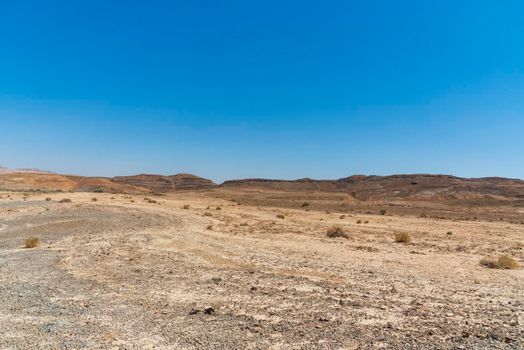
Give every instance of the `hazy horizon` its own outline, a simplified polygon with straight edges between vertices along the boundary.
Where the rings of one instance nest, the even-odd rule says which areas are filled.
[[[11,168],[37,168],[55,172],[92,176],[190,173],[220,182],[228,179],[253,178],[296,179],[300,178],[335,179],[355,174],[381,175],[415,173],[446,174],[464,177],[495,176],[524,179],[524,166],[518,161],[524,153],[524,23],[521,19],[524,3],[518,1],[436,2],[374,2],[334,1],[324,5],[314,1],[247,3],[239,1],[213,2],[106,2],[72,3],[64,1],[38,2],[29,1],[0,3],[0,38],[4,54],[0,56],[0,163]]]

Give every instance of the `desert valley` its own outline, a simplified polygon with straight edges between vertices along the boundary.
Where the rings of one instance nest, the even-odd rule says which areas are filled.
[[[519,349],[524,348],[524,181],[500,178],[465,179],[442,175],[354,176],[337,180],[302,179],[294,181],[253,179],[229,181],[219,185],[200,177],[184,174],[170,176],[148,175],[108,178],[95,178],[26,171],[2,171],[0,183],[0,348],[99,349],[366,349],[371,348],[482,349],[486,348]]]

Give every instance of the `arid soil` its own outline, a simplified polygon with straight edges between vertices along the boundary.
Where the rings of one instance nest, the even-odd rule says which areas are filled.
[[[344,206],[330,203],[331,197],[294,194],[292,198],[274,194],[209,191],[179,193],[162,196],[91,193],[42,193],[0,192],[0,349],[436,349],[524,349],[524,269],[489,269],[478,264],[482,258],[509,255],[524,265],[524,208],[474,208],[431,206],[414,207],[407,203],[362,203],[348,198]],[[337,224],[347,233],[348,238],[328,238],[325,232]],[[409,233],[412,239],[410,244],[394,242],[394,233]],[[37,248],[24,248],[24,239],[37,236],[41,243]],[[71,198],[71,203],[58,203],[63,198]]]

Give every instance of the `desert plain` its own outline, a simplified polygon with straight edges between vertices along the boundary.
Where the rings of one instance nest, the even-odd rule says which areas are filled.
[[[480,260],[509,255],[521,266],[524,261],[524,208],[520,206],[476,206],[418,201],[358,201],[347,194],[230,187],[148,194],[0,190],[0,349],[489,349],[524,349],[524,269],[487,268]],[[344,234],[340,237],[330,237],[326,234],[335,227]],[[396,234],[408,234],[409,242],[395,242]],[[25,247],[25,240],[31,237],[38,239],[34,247]]]

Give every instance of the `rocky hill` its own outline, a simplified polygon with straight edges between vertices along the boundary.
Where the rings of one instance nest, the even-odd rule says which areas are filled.
[[[180,174],[168,176],[144,174],[133,176],[121,176],[113,178],[111,180],[117,183],[135,186],[145,188],[153,192],[163,193],[178,190],[192,190],[207,189],[216,186],[212,181],[204,178],[189,174]]]
[[[511,200],[524,201],[524,180],[491,177],[487,178],[462,178],[446,175],[412,174],[414,175],[370,176],[357,175],[335,180],[314,180],[310,179],[286,180],[251,179],[227,181],[222,184],[222,188],[236,188],[240,189],[253,188],[286,191],[317,191],[340,192],[348,193],[358,200],[372,200],[395,199],[421,200]]]
[[[477,203],[508,201],[524,205],[524,180],[492,177],[488,178],[463,178],[445,175],[414,174],[410,175],[373,176],[356,175],[336,180],[315,180],[311,179],[285,180],[253,179],[233,180],[217,185],[210,180],[190,174],[180,174],[168,176],[145,174],[130,176],[120,176],[112,178],[98,177],[88,177],[32,172],[9,172],[0,174],[0,189],[13,190],[51,190],[126,193],[166,193],[183,190],[202,190],[209,189],[230,190],[257,190],[264,191],[344,193],[359,201],[376,200],[439,201],[465,201]]]
[[[18,172],[7,172],[0,175],[0,189],[11,190],[33,190],[56,191],[75,191],[98,192],[121,193],[152,193],[150,192],[163,193],[178,190],[195,190],[209,188],[216,185],[211,181],[197,176],[186,174],[179,174],[170,176],[154,175],[148,175],[126,176],[111,178],[99,177],[87,177],[44,173]]]

